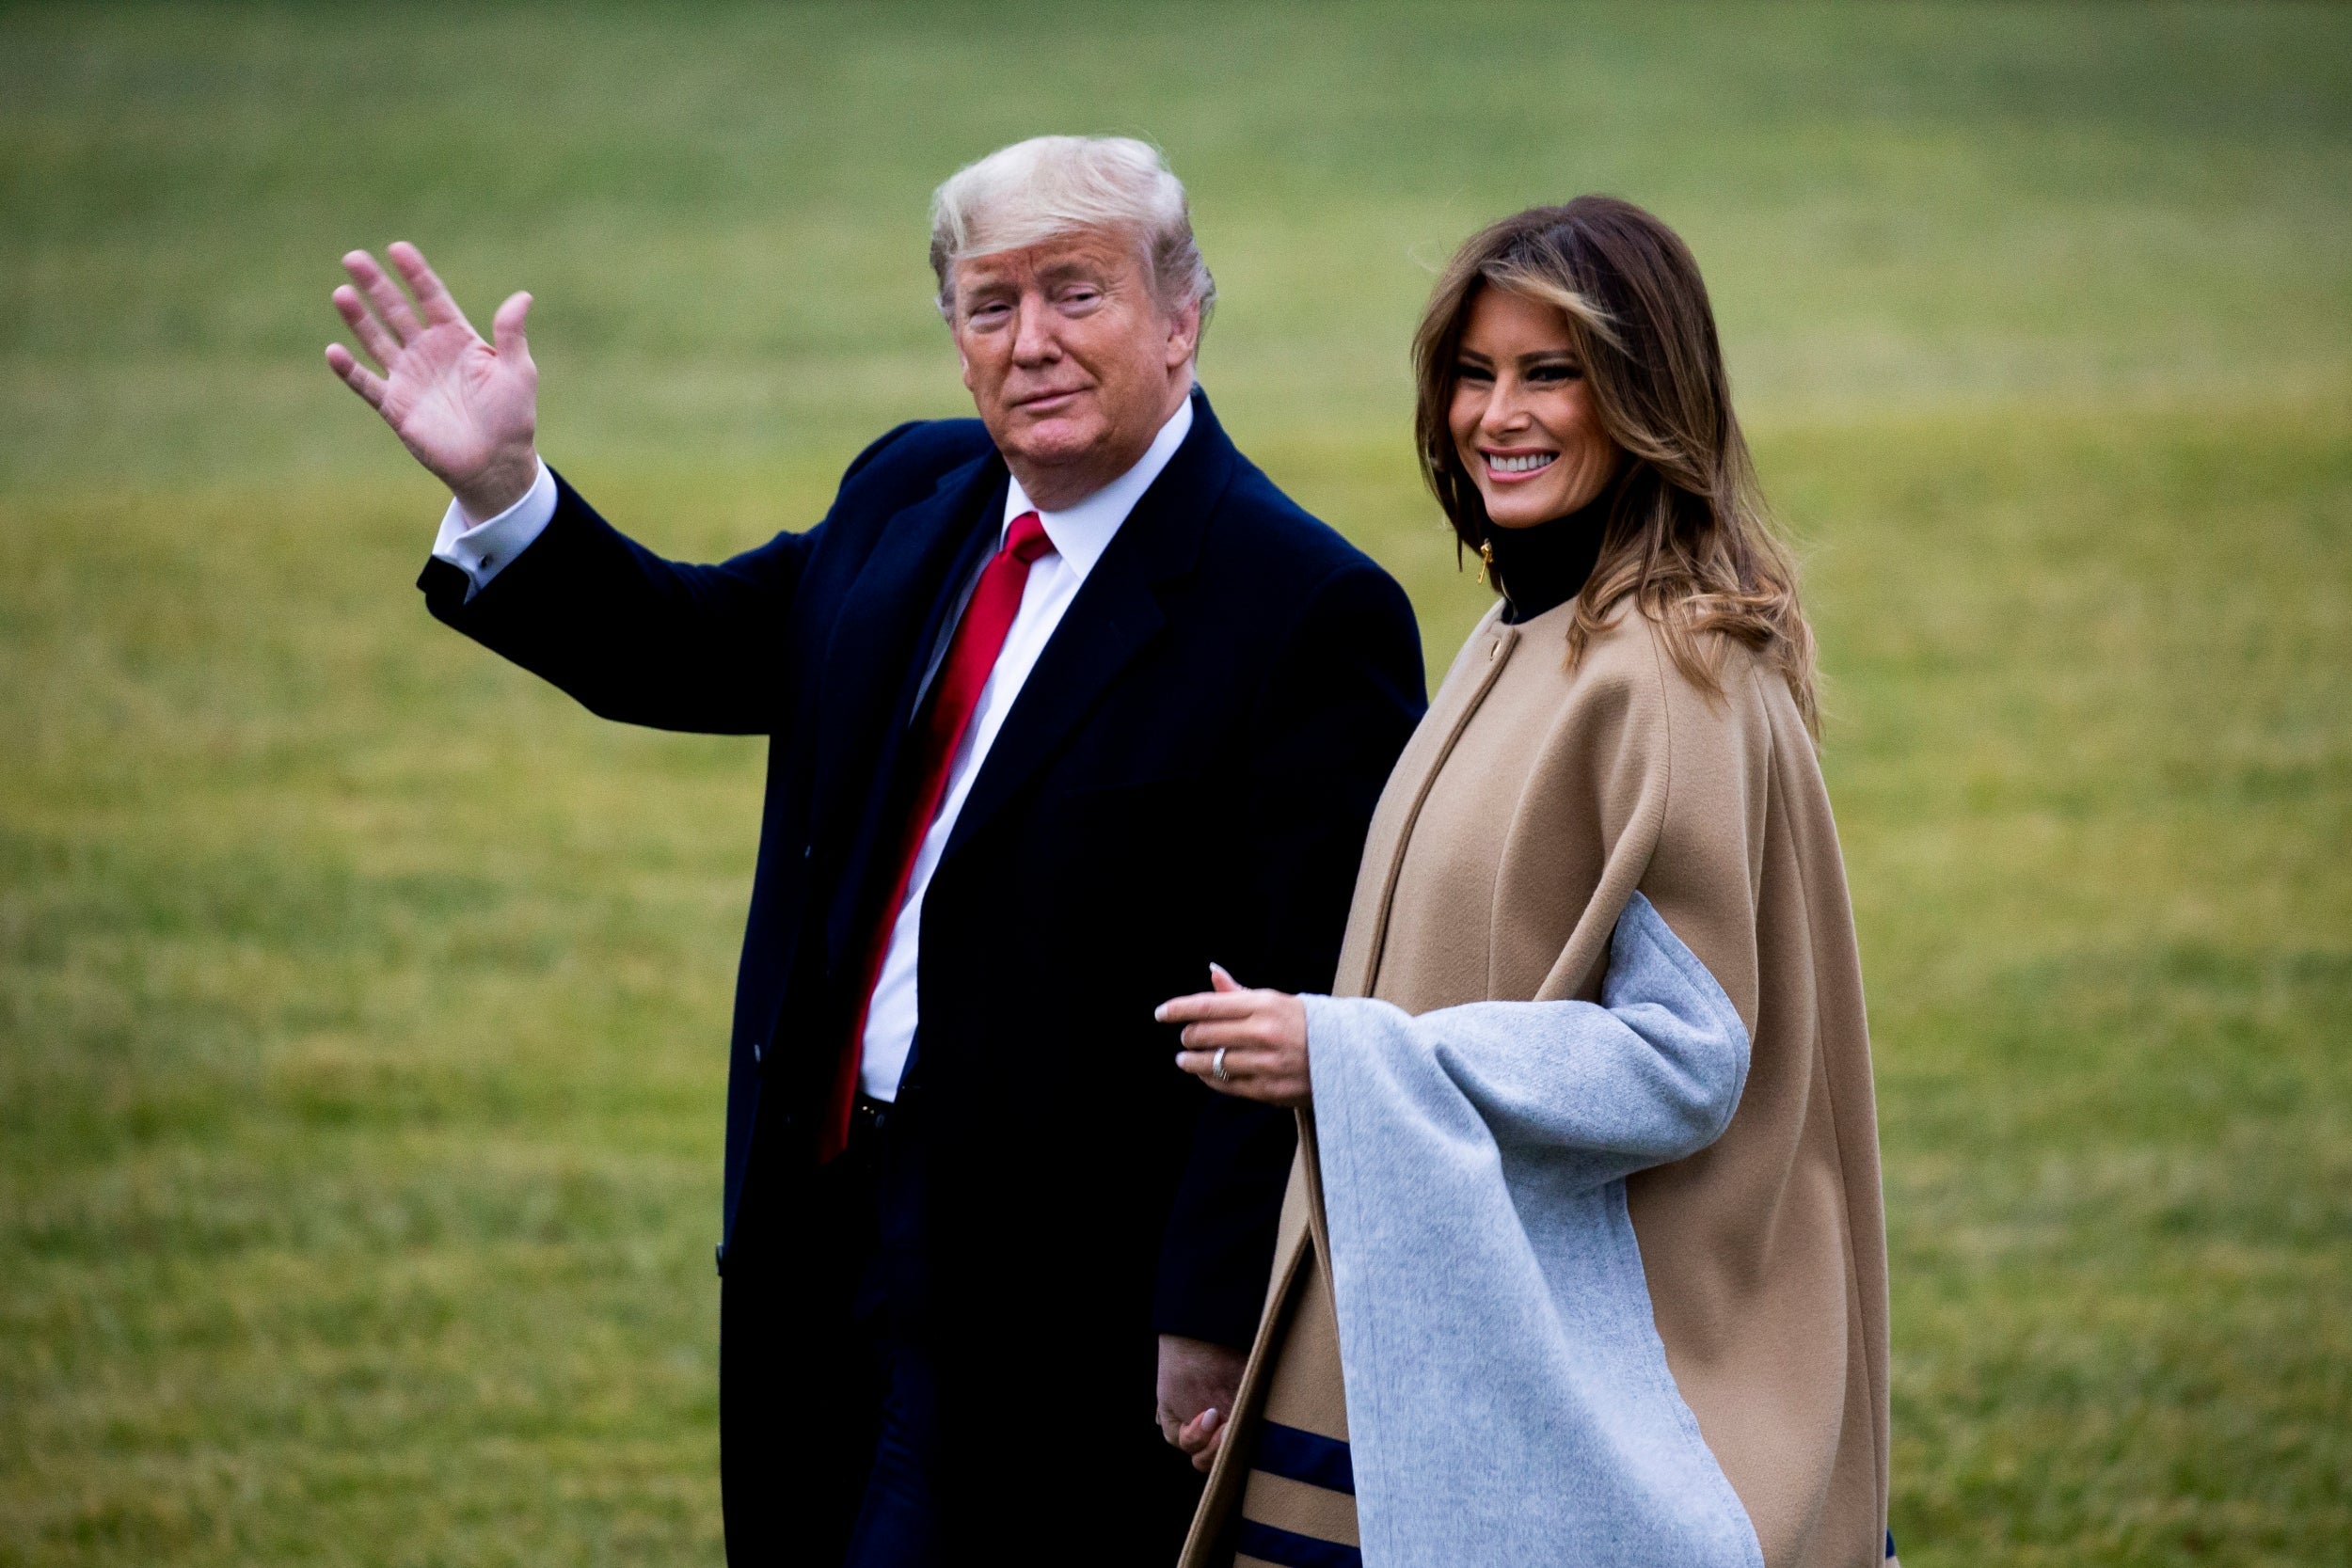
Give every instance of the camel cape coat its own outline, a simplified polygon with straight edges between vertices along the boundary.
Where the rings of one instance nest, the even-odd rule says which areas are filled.
[[[1573,602],[1515,627],[1491,614],[1464,646],[1389,783],[1370,831],[1335,990],[1307,1005],[1313,1089],[1261,1329],[1184,1564],[1363,1561],[1378,1568],[1441,1562],[1877,1564],[1884,1552],[1888,1459],[1886,1271],[1871,1076],[1857,953],[1835,828],[1811,742],[1785,684],[1738,646],[1723,646],[1721,694],[1689,681],[1648,620],[1623,604],[1572,671],[1564,657]]]

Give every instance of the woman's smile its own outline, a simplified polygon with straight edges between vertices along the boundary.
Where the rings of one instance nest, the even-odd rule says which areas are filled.
[[[1481,454],[1485,460],[1489,477],[1497,483],[1517,483],[1549,467],[1559,456],[1555,451],[1538,451],[1513,452],[1482,448]]]
[[[1617,451],[1602,426],[1584,374],[1583,349],[1560,308],[1501,287],[1480,289],[1468,309],[1454,367],[1447,419],[1459,462],[1483,496],[1487,523],[1505,529],[1526,528],[1568,514],[1597,497],[1616,467]]]

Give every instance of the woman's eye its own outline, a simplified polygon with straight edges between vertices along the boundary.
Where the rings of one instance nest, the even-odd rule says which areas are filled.
[[[1580,379],[1583,372],[1579,365],[1549,365],[1537,367],[1530,372],[1529,379],[1537,383],[1557,384],[1571,382]]]
[[[1484,367],[1472,364],[1465,363],[1456,365],[1454,373],[1457,380],[1484,384],[1491,380],[1491,372]]]

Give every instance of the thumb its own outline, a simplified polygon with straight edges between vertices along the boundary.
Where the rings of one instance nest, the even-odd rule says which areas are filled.
[[[507,298],[498,309],[493,319],[493,347],[501,356],[513,356],[528,360],[529,351],[525,330],[526,320],[533,298],[528,292],[517,292]]]
[[[1210,967],[1213,990],[1219,992],[1238,991],[1244,989],[1223,966],[1213,962]]]

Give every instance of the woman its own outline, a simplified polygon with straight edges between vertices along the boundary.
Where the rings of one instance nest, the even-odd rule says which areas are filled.
[[[1228,976],[1160,1011],[1184,1028],[1179,1065],[1224,1093],[1301,1107],[1301,1145],[1265,1318],[1232,1417],[1204,1411],[1180,1439],[1212,1473],[1185,1564],[1874,1564],[1888,1552],[1886,1284],[1871,1075],[1849,897],[1813,741],[1813,648],[1788,557],[1767,531],[1697,265],[1664,224],[1628,202],[1594,197],[1514,216],[1471,239],[1438,283],[1416,341],[1421,464],[1462,543],[1486,564],[1502,598],[1464,646],[1386,788],[1366,848],[1334,998],[1243,990]]]

